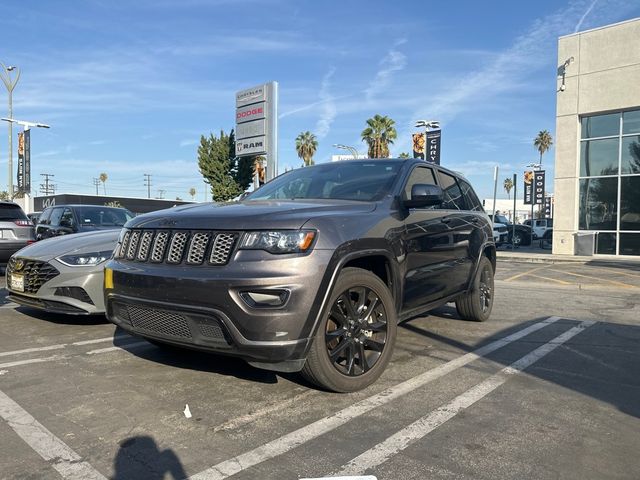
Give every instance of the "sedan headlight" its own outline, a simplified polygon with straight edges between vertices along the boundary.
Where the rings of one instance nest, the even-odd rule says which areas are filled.
[[[95,266],[107,260],[111,257],[112,251],[108,250],[106,251],[94,252],[71,255],[66,255],[57,257],[57,260],[66,265],[71,267],[80,266]]]
[[[307,252],[312,245],[316,235],[316,231],[304,230],[286,231],[266,231],[246,232],[239,246],[240,249],[251,249],[264,250],[274,254]]]

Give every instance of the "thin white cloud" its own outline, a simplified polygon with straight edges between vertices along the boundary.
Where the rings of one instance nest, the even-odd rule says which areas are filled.
[[[179,142],[180,147],[192,146],[197,144],[198,142],[197,140],[193,139],[185,139]]]
[[[333,97],[330,92],[331,80],[335,72],[335,68],[331,68],[323,77],[319,94],[321,105],[321,115],[316,124],[316,136],[321,139],[327,136],[330,130],[330,128],[337,114],[337,108]]]
[[[407,64],[407,60],[406,55],[394,48],[387,52],[386,56],[380,61],[380,68],[373,79],[365,90],[365,94],[367,101],[371,100],[378,94],[385,90],[390,84],[393,77],[394,73],[403,70]],[[402,39],[394,44],[398,46],[406,42],[406,40]]]
[[[582,16],[576,25],[574,31],[574,33],[578,32],[586,18],[593,9],[595,6],[598,0],[594,0],[592,3]]]

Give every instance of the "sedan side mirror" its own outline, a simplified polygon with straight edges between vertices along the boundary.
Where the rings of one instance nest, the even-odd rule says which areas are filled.
[[[416,184],[412,186],[410,199],[404,201],[404,205],[409,208],[418,208],[443,204],[444,194],[442,188],[439,186],[431,184]]]

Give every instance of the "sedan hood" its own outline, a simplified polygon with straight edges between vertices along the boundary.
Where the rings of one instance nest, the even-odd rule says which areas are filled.
[[[38,260],[47,261],[59,256],[67,254],[74,254],[113,250],[116,245],[120,231],[119,229],[111,229],[107,230],[95,231],[56,237],[40,241],[30,245],[20,250],[15,256],[25,257]]]
[[[221,204],[203,204],[183,206],[151,213],[139,216],[129,221],[125,227],[152,228],[205,229],[230,230],[273,229],[300,229],[309,219],[320,216],[334,216],[347,215],[351,217],[360,213],[365,214],[376,209],[376,203],[336,200],[300,200],[264,201],[249,201]]]

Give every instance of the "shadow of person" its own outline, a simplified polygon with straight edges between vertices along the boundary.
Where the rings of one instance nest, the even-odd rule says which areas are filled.
[[[123,440],[114,460],[114,473],[111,479],[116,480],[134,479],[157,480],[163,480],[166,474],[170,474],[170,478],[177,480],[188,477],[178,457],[171,449],[159,450],[157,444],[151,436],[136,436]]]

